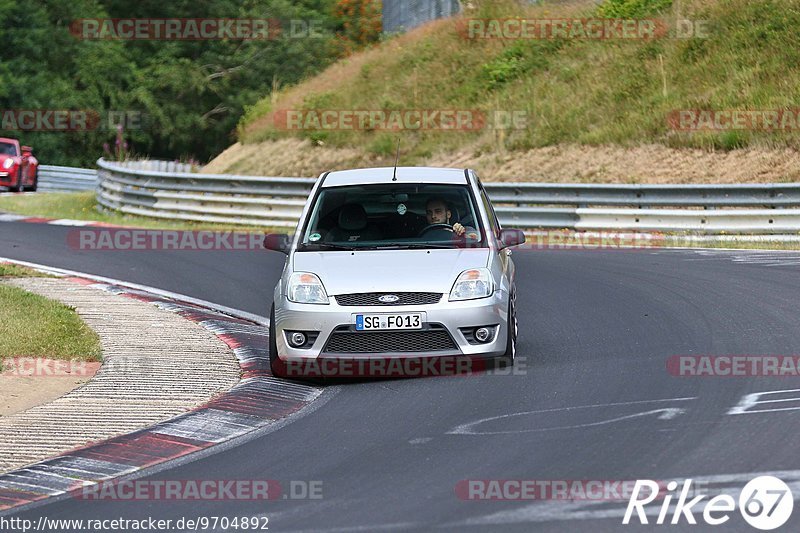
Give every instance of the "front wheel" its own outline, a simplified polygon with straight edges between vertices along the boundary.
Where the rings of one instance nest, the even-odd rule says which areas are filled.
[[[17,181],[16,185],[12,188],[12,191],[17,192],[23,192],[25,188],[24,187],[23,179],[24,179],[22,167],[20,167],[17,177]]]
[[[33,185],[26,190],[33,192],[37,191],[38,185],[38,169],[36,169],[34,175]]]
[[[508,330],[507,335],[506,351],[504,355],[499,358],[500,367],[513,366],[515,361],[518,330],[515,301],[515,293],[513,293],[510,299],[507,320],[507,326]]]
[[[275,306],[273,303],[270,313],[269,338],[269,353],[270,365],[273,376],[282,378],[287,376],[286,367],[286,363],[278,358],[276,338],[275,313]]]

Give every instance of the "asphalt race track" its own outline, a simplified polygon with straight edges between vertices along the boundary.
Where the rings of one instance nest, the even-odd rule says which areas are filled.
[[[316,410],[278,430],[244,444],[152,475],[162,480],[255,479],[322,483],[322,498],[267,501],[138,502],[61,500],[11,516],[29,518],[129,518],[268,517],[270,531],[394,531],[443,529],[485,531],[754,531],[735,510],[723,528],[688,524],[653,526],[660,505],[654,504],[649,527],[621,524],[627,501],[483,501],[462,499],[456,489],[461,480],[660,480],[694,478],[709,487],[741,486],[761,473],[777,472],[800,499],[800,462],[796,449],[800,423],[800,391],[767,396],[787,402],[758,404],[737,415],[735,407],[750,393],[800,389],[796,377],[677,377],[666,371],[669,356],[691,354],[725,355],[800,354],[800,253],[657,250],[551,250],[514,252],[518,275],[519,363],[514,372],[472,376],[364,382],[335,386],[336,393]],[[0,224],[0,255],[154,286],[266,316],[284,256],[273,252],[77,251],[66,246],[67,227],[9,222]],[[781,530],[800,531],[799,512]]]

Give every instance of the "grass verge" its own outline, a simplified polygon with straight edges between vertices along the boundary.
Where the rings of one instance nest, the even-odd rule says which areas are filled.
[[[45,273],[23,266],[7,263],[0,263],[0,278],[7,277],[56,277],[49,274]]]
[[[102,352],[100,342],[96,333],[83,322],[73,308],[56,301],[29,292],[19,288],[0,283],[0,321],[3,325],[3,333],[0,337],[0,371],[3,359],[18,357],[89,361],[102,361]],[[39,276],[43,275],[24,267],[2,264],[0,268],[0,279],[14,276],[18,277]]]

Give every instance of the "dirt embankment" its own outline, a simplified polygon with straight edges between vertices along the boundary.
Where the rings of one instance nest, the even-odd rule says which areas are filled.
[[[435,154],[429,158],[404,161],[401,154],[401,164],[475,168],[485,181],[587,182],[592,183],[737,183],[800,182],[800,152],[789,149],[750,148],[725,152],[712,152],[696,149],[676,149],[658,145],[646,145],[637,147],[563,145],[518,152],[503,151],[482,153],[472,148],[458,152]],[[271,176],[315,177],[325,170],[391,165],[394,160],[368,155],[357,149],[313,145],[310,141],[290,138],[251,144],[235,143],[206,166],[203,172]]]

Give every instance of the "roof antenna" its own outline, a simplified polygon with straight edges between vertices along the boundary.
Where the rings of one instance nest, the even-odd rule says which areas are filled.
[[[396,175],[397,165],[399,160],[400,142],[400,137],[398,137],[396,156],[395,164],[394,165],[393,176],[392,181],[397,181]]]

